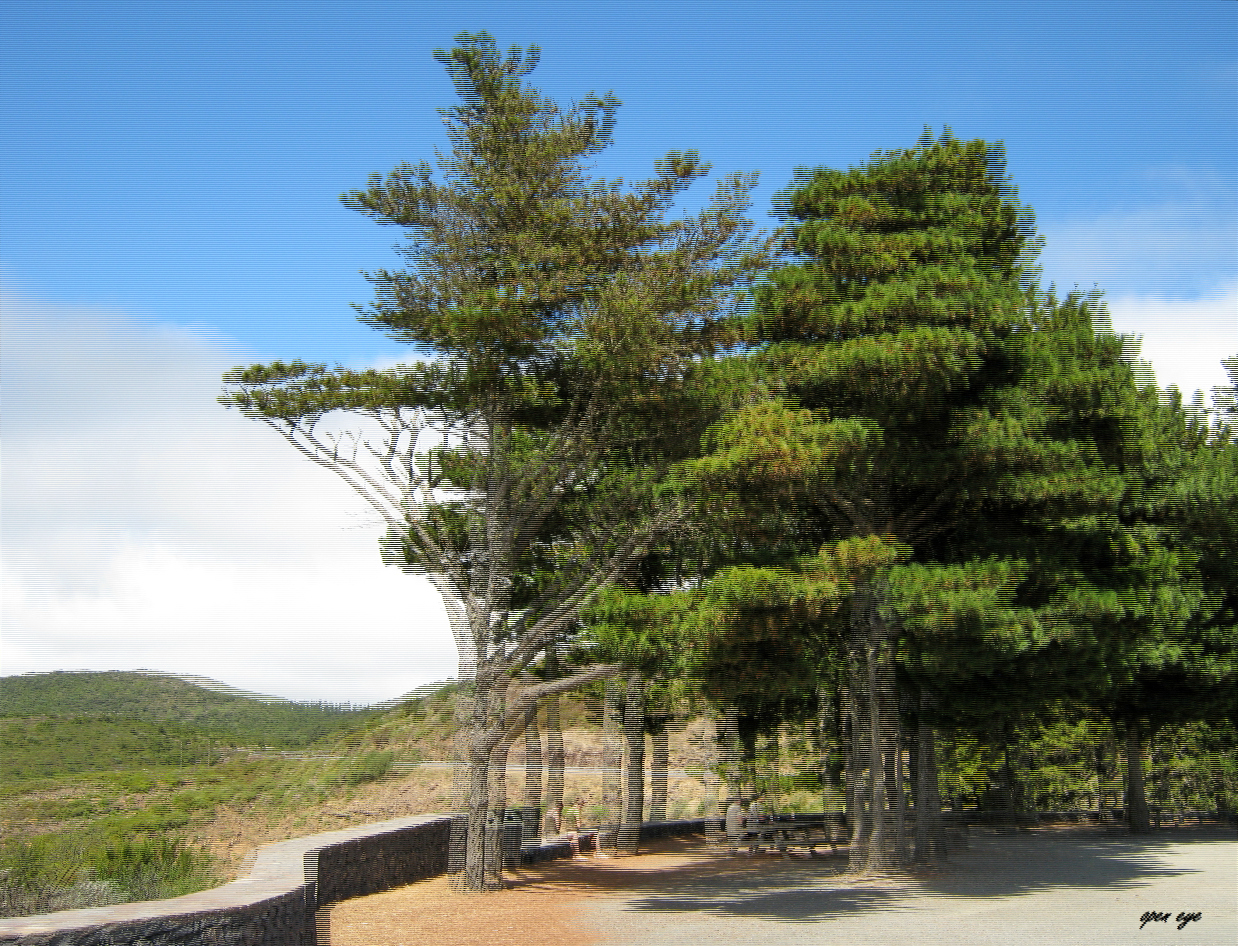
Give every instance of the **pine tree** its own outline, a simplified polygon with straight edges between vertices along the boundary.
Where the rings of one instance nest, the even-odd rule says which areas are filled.
[[[904,663],[911,675],[946,696],[934,719],[977,732],[1009,732],[1016,719],[1030,717],[1058,700],[1092,708],[1127,732],[1128,810],[1133,831],[1149,827],[1142,789],[1142,740],[1171,720],[1202,718],[1223,692],[1227,672],[1232,679],[1233,634],[1196,569],[1198,519],[1203,503],[1185,501],[1183,490],[1206,436],[1176,404],[1162,404],[1155,389],[1139,389],[1128,361],[1136,340],[1112,335],[1104,308],[1093,296],[1034,294],[1028,304],[1036,329],[1018,339],[1024,381],[975,415],[973,442],[984,447],[977,461],[994,475],[973,493],[979,513],[934,563],[895,568],[893,609],[908,632]],[[1223,477],[1210,480],[1213,498],[1224,496]],[[1214,527],[1226,516],[1211,516]]]
[[[906,861],[902,800],[903,744],[894,663],[900,632],[887,613],[891,568],[950,533],[968,504],[973,481],[972,445],[964,437],[969,418],[994,388],[1016,383],[1008,350],[1010,338],[1026,325],[1023,289],[1031,220],[1004,179],[1001,150],[979,141],[958,142],[947,134],[906,151],[883,153],[848,173],[824,169],[805,175],[783,198],[785,248],[792,259],[756,287],[747,361],[773,394],[739,410],[711,432],[711,452],[694,469],[714,489],[771,497],[781,504],[791,544],[803,540],[784,563],[793,572],[841,581],[846,589],[847,704],[849,708],[853,870],[882,870]]]
[[[1211,437],[1203,424],[1194,421],[1175,397],[1163,403],[1152,390],[1145,393],[1143,423],[1126,428],[1129,444],[1124,472],[1131,483],[1123,515],[1145,556],[1153,549],[1161,566],[1146,578],[1143,632],[1136,645],[1125,651],[1096,703],[1112,720],[1125,728],[1127,767],[1127,818],[1133,832],[1151,830],[1144,783],[1144,744],[1164,726],[1203,721],[1220,722],[1238,716],[1238,631],[1234,618],[1238,511],[1238,466],[1228,431],[1222,425]]]
[[[763,249],[745,238],[750,226],[743,215],[754,179],[735,175],[722,182],[711,205],[695,218],[666,223],[663,216],[677,195],[708,171],[693,153],[670,153],[654,178],[625,193],[620,182],[591,182],[581,168],[610,141],[617,99],[591,97],[565,112],[521,82],[537,63],[537,48],[501,55],[488,35],[460,35],[453,50],[437,52],[464,101],[443,113],[453,151],[438,160],[446,182],[436,183],[430,165],[402,166],[344,198],[349,207],[409,232],[408,270],[372,273],[378,296],[361,319],[428,358],[389,371],[350,371],[298,363],[257,366],[230,374],[224,400],[273,426],[309,458],[333,470],[365,497],[386,522],[385,560],[428,577],[443,596],[459,653],[461,679],[470,696],[462,726],[466,818],[452,845],[457,881],[472,889],[501,883],[498,834],[503,816],[502,776],[508,747],[547,696],[622,672],[620,663],[586,662],[553,679],[538,680],[532,672],[549,649],[564,647],[578,631],[580,609],[667,535],[683,529],[688,509],[669,471],[691,411],[693,366],[727,340],[724,328],[733,292],[761,266]],[[364,424],[348,440],[321,430],[320,420],[356,417]]]

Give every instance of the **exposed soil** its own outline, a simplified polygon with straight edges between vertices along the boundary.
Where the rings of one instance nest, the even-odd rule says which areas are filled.
[[[263,818],[259,812],[227,807],[218,809],[213,820],[197,829],[195,839],[219,858],[229,881],[243,876],[255,860],[258,848],[266,844],[317,833],[419,814],[451,810],[451,770],[420,770],[398,778],[384,779],[358,787],[351,798],[334,800],[330,807],[319,807]]]
[[[383,779],[358,787],[350,799],[334,799],[331,804],[264,818],[260,812],[226,807],[218,809],[213,820],[197,829],[193,839],[218,857],[227,881],[243,877],[256,858],[257,849],[269,843],[332,830],[422,814],[452,811],[452,769],[416,769],[409,774]],[[601,779],[595,774],[569,773],[565,779],[565,799],[572,803],[571,812],[585,819],[602,800]],[[673,811],[675,804],[699,806],[706,790],[697,778],[672,778],[669,785]],[[519,770],[508,772],[507,785],[509,804],[518,805],[523,794],[523,775]],[[697,815],[700,809],[694,806],[689,814]],[[585,828],[597,826],[586,822]]]

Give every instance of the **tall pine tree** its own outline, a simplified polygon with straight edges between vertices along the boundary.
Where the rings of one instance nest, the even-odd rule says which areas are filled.
[[[805,177],[783,197],[785,251],[791,259],[756,288],[748,361],[774,395],[737,410],[711,432],[711,454],[694,465],[698,477],[716,489],[780,496],[793,533],[808,540],[786,566],[805,574],[815,571],[846,583],[847,713],[851,740],[852,868],[861,872],[894,868],[906,862],[901,723],[894,664],[901,630],[887,609],[893,565],[933,548],[966,517],[976,476],[969,421],[996,389],[1019,382],[1009,349],[1012,336],[1026,329],[1025,288],[1032,220],[1005,179],[1002,150],[981,141],[960,142],[947,135],[925,138],[912,150],[876,154],[867,165],[845,172],[821,169]]]
[[[545,653],[572,639],[582,607],[686,522],[688,508],[668,474],[692,401],[688,381],[700,359],[728,340],[722,328],[734,292],[764,259],[743,217],[753,180],[736,175],[720,184],[715,200],[695,218],[668,222],[663,218],[676,196],[707,171],[694,154],[670,153],[653,179],[625,192],[620,182],[591,181],[583,172],[587,161],[609,144],[616,99],[592,97],[565,112],[522,83],[539,58],[535,47],[501,56],[489,36],[460,34],[456,49],[437,52],[464,101],[443,113],[453,150],[439,161],[445,180],[438,184],[429,165],[403,166],[344,198],[349,207],[410,232],[409,270],[374,272],[377,299],[361,318],[426,358],[402,369],[356,372],[302,364],[257,366],[228,375],[224,401],[273,426],[310,459],[333,470],[367,499],[387,524],[386,559],[429,578],[443,597],[459,653],[461,681],[471,697],[461,727],[466,819],[452,846],[457,879],[470,889],[499,884],[504,767],[508,748],[545,697],[622,671],[620,664],[595,661],[542,681],[530,673]],[[351,436],[332,436],[331,424],[342,416],[355,419]]]

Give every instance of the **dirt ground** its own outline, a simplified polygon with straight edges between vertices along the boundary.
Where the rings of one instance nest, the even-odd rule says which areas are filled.
[[[509,873],[509,890],[492,893],[467,894],[454,891],[443,876],[335,905],[330,912],[330,946],[508,946],[562,946],[566,943],[593,946],[606,936],[589,909],[599,901],[627,897],[644,890],[660,889],[672,872],[679,883],[686,879],[731,879],[786,869],[788,860],[814,876],[838,874],[846,864],[842,858],[731,857],[724,852],[713,852],[699,839],[660,839],[636,856],[613,858],[587,855]]]
[[[1232,829],[1166,830],[1146,836],[1119,835],[1094,826],[1062,825],[1025,833],[975,828],[969,850],[953,855],[942,868],[859,879],[845,875],[844,857],[728,856],[696,839],[668,839],[638,856],[614,858],[578,857],[515,873],[509,891],[475,895],[455,894],[442,877],[337,905],[330,911],[331,946],[516,946],[546,946],[579,943],[591,946],[700,946],[710,943],[750,946],[818,946],[825,942],[911,946],[998,946],[1027,941],[1053,946],[1119,946],[1172,933],[1176,940],[1219,946],[1238,942],[1238,838]],[[1143,924],[1155,909],[1189,926],[1181,932],[1172,924]]]

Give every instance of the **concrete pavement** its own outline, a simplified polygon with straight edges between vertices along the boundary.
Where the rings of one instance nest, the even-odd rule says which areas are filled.
[[[1026,834],[973,829],[970,850],[953,855],[948,869],[892,879],[853,881],[840,874],[840,859],[736,858],[732,869],[717,860],[713,869],[661,871],[646,884],[633,877],[632,887],[581,904],[588,926],[603,931],[606,946],[710,946],[714,944],[801,946],[838,943],[847,946],[982,946],[1028,942],[1050,946],[1121,946],[1145,943],[1238,944],[1238,836],[1234,831],[1173,829],[1141,838],[1090,827],[1041,828]],[[1179,930],[1179,915],[1197,914]]]

